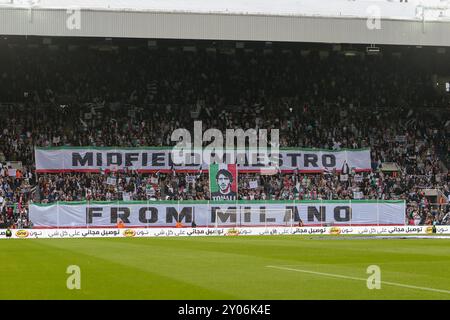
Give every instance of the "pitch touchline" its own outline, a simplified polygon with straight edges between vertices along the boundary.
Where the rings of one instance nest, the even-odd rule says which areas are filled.
[[[299,272],[332,277],[346,279],[357,280],[366,282],[368,280],[364,278],[362,278],[354,277],[328,273],[319,272],[306,270],[290,268],[277,266],[269,266],[271,265],[265,267],[280,269],[285,270]],[[401,287],[413,289],[423,290],[443,293],[450,294],[450,290],[445,290],[423,287],[415,286],[397,283],[384,281],[380,281],[380,283],[388,285]]]

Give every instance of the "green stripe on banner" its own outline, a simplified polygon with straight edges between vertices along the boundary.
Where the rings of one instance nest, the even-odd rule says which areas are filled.
[[[280,204],[291,205],[314,204],[341,203],[341,204],[368,203],[390,204],[407,203],[403,200],[381,200],[383,201],[371,200],[319,200],[244,200],[230,201],[224,200],[218,201],[196,200],[188,200],[180,201],[168,200],[152,201],[147,201],[76,201],[68,202],[64,201],[51,203],[32,203],[32,205],[43,207],[52,206],[57,204],[62,205],[126,205],[124,204],[135,205],[141,204],[158,205],[162,204],[175,205],[179,204],[182,205],[208,204],[212,205],[221,204],[234,204],[238,205],[259,204]]]
[[[83,150],[81,149],[88,150],[172,150],[174,147],[168,146],[160,147],[156,146],[154,147],[150,146],[140,147],[119,147],[115,146],[109,147],[84,146],[69,146],[47,147],[42,147],[36,146],[35,149],[38,150],[66,150],[70,149],[77,150]],[[335,153],[345,151],[361,151],[370,150],[370,148],[364,148],[354,149],[344,148],[337,150],[332,150],[320,148],[310,148],[284,147],[278,149],[281,151],[286,150],[309,151],[313,151],[318,152],[323,151],[331,153]],[[258,150],[255,148],[235,148],[232,150]],[[204,149],[200,149],[201,152]]]
[[[216,175],[219,169],[219,165],[217,164],[210,164],[209,171],[210,190],[211,193],[220,191],[216,180]]]

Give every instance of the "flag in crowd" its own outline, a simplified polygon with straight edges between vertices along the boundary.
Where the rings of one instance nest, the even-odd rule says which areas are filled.
[[[209,175],[211,198],[213,200],[237,200],[238,181],[238,177],[237,168],[236,164],[210,164],[209,169]]]

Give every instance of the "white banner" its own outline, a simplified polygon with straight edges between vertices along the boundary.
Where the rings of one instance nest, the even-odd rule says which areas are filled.
[[[130,193],[126,192],[123,192],[122,195],[124,201],[129,201],[131,200],[131,196]]]
[[[170,172],[173,168],[177,171],[198,172],[199,168],[203,170],[208,170],[208,164],[199,159],[209,159],[210,157],[201,158],[202,151],[189,153],[186,152],[186,159],[183,165],[175,165],[172,159],[172,148],[151,148],[153,147],[119,149],[115,148],[73,147],[42,148],[36,147],[35,152],[36,166],[37,172],[61,172],[65,171],[88,172],[99,172],[103,170],[121,170],[125,168],[133,169],[142,172],[152,172],[157,171]],[[340,172],[345,160],[349,166],[357,171],[371,171],[370,149],[347,150],[341,151],[305,149],[281,149],[279,154],[269,155],[270,162],[266,164],[256,151],[247,151],[236,157],[239,171],[244,172],[257,172],[269,167],[279,168],[283,172],[290,172],[296,170],[300,172],[321,172],[325,170],[330,171],[335,170]],[[224,161],[229,164],[230,154],[223,155],[217,159],[218,163]]]
[[[158,178],[155,177],[151,177],[150,180],[151,183],[154,184],[158,184]]]
[[[250,189],[254,189],[258,188],[258,181],[256,180],[253,180],[249,181],[249,187]]]
[[[179,219],[186,226],[192,225],[193,220],[199,226],[231,226],[235,227],[250,226],[284,226],[297,225],[301,222],[305,225],[397,225],[405,223],[405,201],[386,201],[354,200],[350,201],[237,201],[210,202],[206,201],[187,202],[163,201],[150,201],[71,203],[69,202],[49,205],[41,204],[30,204],[30,219],[36,227],[115,227],[119,218],[129,227],[173,227]]]
[[[116,185],[116,178],[112,177],[108,177],[107,180],[106,184],[107,183],[109,185]]]
[[[264,228],[266,227],[244,228],[126,228],[122,229],[112,228],[99,228],[89,229],[85,228],[81,229],[77,228],[63,229],[24,229],[12,230],[11,238],[21,238],[25,239],[42,238],[109,238],[132,237],[149,237],[196,236],[226,236],[289,235],[319,235],[342,236],[354,235],[363,236],[402,235],[419,237],[430,237],[432,230],[432,226],[379,226],[363,227],[294,227],[290,228],[276,227]],[[434,238],[449,238],[450,230],[450,226],[436,226],[436,233],[431,236]],[[6,230],[2,229],[0,232],[0,239],[6,239]]]
[[[360,200],[358,199],[363,199],[363,192],[359,191],[354,191],[353,194],[353,199]]]
[[[196,176],[191,175],[187,175],[189,176],[186,176],[186,182],[189,183],[195,183],[196,181]]]

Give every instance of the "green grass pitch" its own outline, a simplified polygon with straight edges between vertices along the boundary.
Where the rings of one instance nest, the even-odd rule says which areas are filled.
[[[233,237],[124,238],[116,239],[13,239],[0,241],[0,270],[2,277],[0,284],[0,299],[226,299],[450,299],[450,239],[343,239],[339,236],[330,236],[326,239],[306,236],[238,236]],[[71,275],[66,272],[68,265],[78,265],[81,271],[81,290],[69,290],[66,286],[67,278]],[[366,272],[369,265],[378,265],[381,271],[381,289],[368,290],[365,280],[371,275]]]

